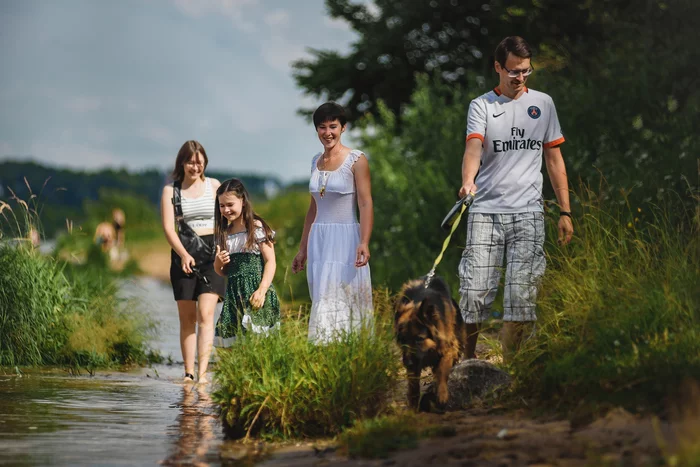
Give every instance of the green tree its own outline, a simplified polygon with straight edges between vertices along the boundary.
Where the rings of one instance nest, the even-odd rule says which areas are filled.
[[[332,50],[310,49],[313,58],[294,62],[294,76],[298,85],[309,94],[319,99],[346,100],[352,121],[368,112],[378,116],[377,100],[382,100],[389,110],[399,115],[403,104],[407,104],[416,86],[416,73],[437,72],[446,83],[473,86],[491,76],[492,51],[503,37],[515,34],[523,35],[534,45],[542,44],[568,54],[579,51],[568,45],[579,43],[584,39],[593,45],[602,37],[602,22],[596,13],[605,7],[608,14],[614,11],[614,5],[630,2],[603,0],[485,0],[478,2],[463,0],[439,1],[413,0],[375,0],[376,14],[364,4],[347,0],[325,0],[329,15],[346,21],[360,36],[346,56]],[[301,113],[308,113],[310,109],[302,109]]]
[[[430,270],[446,236],[439,223],[457,199],[457,192],[461,184],[460,168],[464,142],[455,136],[464,132],[464,102],[468,102],[473,96],[460,87],[452,88],[436,79],[432,81],[424,75],[418,77],[418,87],[404,113],[403,126],[396,130],[396,116],[380,102],[378,118],[370,117],[362,121],[363,129],[361,139],[362,147],[367,153],[371,164],[375,219],[371,249],[373,256],[372,267],[373,283],[385,284],[395,289],[409,277],[417,277],[425,274]],[[457,286],[457,266],[464,241],[464,232],[461,228],[456,234],[437,272],[445,277],[452,286]]]
[[[457,172],[463,147],[466,110],[470,99],[497,84],[497,78],[491,70],[491,52],[504,35],[520,34],[535,47],[535,71],[527,84],[553,96],[567,143],[562,147],[572,186],[579,180],[593,184],[604,178],[603,196],[622,191],[626,194],[616,199],[635,205],[662,197],[670,189],[690,203],[694,202],[686,193],[697,191],[700,117],[700,78],[692,66],[700,62],[699,31],[694,20],[700,20],[700,2],[692,0],[528,0],[473,2],[457,1],[377,0],[378,13],[372,13],[366,6],[347,0],[326,0],[330,16],[346,19],[360,35],[347,56],[316,50],[313,59],[295,63],[295,75],[300,88],[317,97],[346,100],[354,119],[371,114],[371,124],[391,128],[409,155],[423,148],[430,153],[437,133],[453,147],[450,158],[425,160],[445,171]],[[418,104],[410,99],[428,92],[438,94],[420,126],[409,122]],[[420,88],[418,76],[425,71],[435,79],[430,91]],[[440,105],[449,106],[449,126],[434,124],[437,117],[444,118]],[[549,184],[545,183],[545,196],[550,199]],[[429,177],[429,168],[420,174]],[[460,183],[456,172],[453,183]],[[381,150],[396,151],[392,146]]]
[[[540,48],[539,60],[551,65],[540,72],[533,74],[533,86],[542,89],[554,98],[567,141],[563,148],[571,179],[589,182],[604,178],[608,183],[602,194],[623,191],[634,205],[663,198],[669,189],[685,199],[686,204],[696,202],[688,194],[697,192],[700,149],[700,95],[698,74],[688,67],[700,62],[700,49],[692,45],[698,43],[700,34],[692,18],[700,19],[700,3],[688,0],[631,2],[626,8],[609,15],[601,14],[597,21],[604,26],[604,42],[612,46],[594,48],[588,43],[576,45],[576,49],[588,51],[577,55],[578,59],[560,56],[554,51]]]

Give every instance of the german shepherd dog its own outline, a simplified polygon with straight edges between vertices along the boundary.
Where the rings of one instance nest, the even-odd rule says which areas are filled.
[[[394,328],[397,340],[402,349],[403,363],[407,371],[408,383],[408,405],[415,409],[419,408],[420,398],[420,378],[422,370],[427,367],[432,367],[437,389],[437,408],[443,408],[449,399],[448,378],[452,368],[464,353],[467,341],[467,327],[463,320],[458,304],[453,300],[446,284],[440,277],[434,277],[426,288],[424,278],[407,282],[396,297],[395,306]]]

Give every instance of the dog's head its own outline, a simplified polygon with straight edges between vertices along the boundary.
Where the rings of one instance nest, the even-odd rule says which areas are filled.
[[[421,361],[429,354],[438,352],[449,328],[448,312],[453,305],[448,288],[440,278],[434,278],[429,287],[425,288],[425,281],[421,279],[407,282],[396,297],[395,306],[394,328],[397,341],[402,348],[404,365],[409,366],[420,365]]]

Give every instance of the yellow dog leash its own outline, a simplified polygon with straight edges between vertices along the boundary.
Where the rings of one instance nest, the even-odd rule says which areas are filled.
[[[435,274],[435,270],[441,261],[448,246],[451,238],[460,223],[463,214],[472,203],[476,193],[470,192],[469,194],[457,202],[442,222],[441,226],[444,227],[451,224],[450,232],[444,241],[440,252],[434,262],[433,266],[426,276],[425,287],[427,288]]]

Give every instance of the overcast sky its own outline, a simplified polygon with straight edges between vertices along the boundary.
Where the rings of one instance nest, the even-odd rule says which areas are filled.
[[[321,147],[311,123],[295,114],[296,108],[321,104],[303,95],[291,79],[290,62],[306,55],[305,47],[326,48],[347,51],[355,37],[345,22],[329,20],[322,0],[0,0],[0,159],[33,160],[53,165],[92,169],[111,167],[170,169],[181,144],[188,139],[198,139],[209,153],[210,167],[234,171],[267,173],[288,181],[307,177],[310,159]]]

